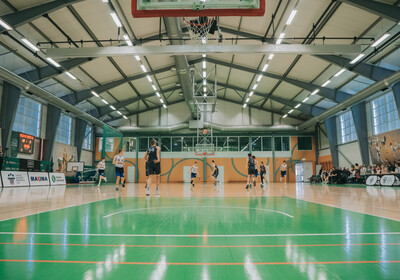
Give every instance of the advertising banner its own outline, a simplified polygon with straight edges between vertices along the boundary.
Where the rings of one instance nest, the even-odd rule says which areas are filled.
[[[48,173],[42,172],[28,172],[28,174],[30,186],[49,186],[49,178]]]
[[[25,186],[29,186],[29,181],[27,172],[11,171],[1,171],[1,175],[4,187],[8,187]]]
[[[49,177],[51,186],[58,185],[66,185],[65,173],[49,173]]]

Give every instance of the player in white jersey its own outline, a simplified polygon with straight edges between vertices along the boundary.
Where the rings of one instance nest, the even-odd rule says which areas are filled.
[[[120,149],[118,154],[114,157],[113,162],[113,163],[115,166],[116,178],[117,176],[116,183],[116,190],[120,189],[119,188],[119,183],[121,179],[122,188],[123,187],[125,187],[124,168],[124,160],[123,153],[124,153],[122,149]]]
[[[198,165],[196,161],[193,166],[192,166],[190,170],[191,176],[191,184],[194,189],[195,186],[195,181],[199,179],[198,172]]]
[[[100,185],[102,180],[105,180],[103,181],[107,182],[107,178],[105,176],[105,171],[106,167],[105,162],[105,158],[102,158],[102,159],[97,165],[98,170],[99,174],[99,179],[98,188]]]
[[[284,182],[285,183],[286,183],[287,177],[287,166],[286,161],[283,161],[283,162],[280,168],[281,172],[281,176],[280,181],[281,183],[283,178]]]

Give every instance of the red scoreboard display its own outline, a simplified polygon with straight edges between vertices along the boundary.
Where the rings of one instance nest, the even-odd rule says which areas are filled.
[[[19,136],[19,152],[22,153],[33,154],[34,142],[34,136],[29,135],[22,133],[20,133]]]

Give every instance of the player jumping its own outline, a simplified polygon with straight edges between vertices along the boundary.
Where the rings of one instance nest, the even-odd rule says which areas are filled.
[[[159,187],[160,183],[160,175],[161,171],[160,160],[160,150],[161,150],[159,146],[157,146],[157,141],[153,139],[150,142],[150,146],[146,152],[145,156],[145,160],[148,161],[149,173],[149,178],[147,184],[146,192],[146,196],[150,196],[150,192],[151,182],[156,183],[156,195],[160,195],[160,191]]]
[[[255,174],[255,163],[253,157],[252,158],[251,153],[249,153],[248,156],[246,163],[246,167],[248,170],[248,175],[246,189],[252,188],[252,186],[251,182],[253,181],[253,177]]]

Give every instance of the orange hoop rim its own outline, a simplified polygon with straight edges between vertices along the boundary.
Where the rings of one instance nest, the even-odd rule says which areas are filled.
[[[212,16],[212,17],[208,22],[199,24],[189,22],[191,21],[189,19],[189,21],[185,19],[187,18],[183,17],[183,20],[188,24],[192,26],[203,26],[208,25],[214,21],[215,20],[215,16]]]

